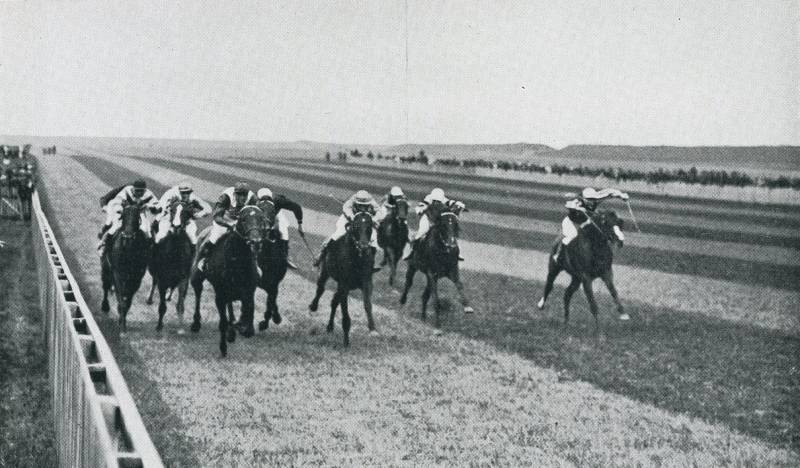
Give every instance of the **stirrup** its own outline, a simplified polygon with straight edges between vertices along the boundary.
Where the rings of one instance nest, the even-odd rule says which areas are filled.
[[[286,260],[287,266],[288,268],[296,270],[298,269],[298,267],[294,262],[287,258]]]

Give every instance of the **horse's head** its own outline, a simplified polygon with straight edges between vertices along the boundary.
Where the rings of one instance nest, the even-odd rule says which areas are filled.
[[[267,225],[263,210],[257,206],[244,206],[240,211],[234,231],[247,243],[253,253],[257,255],[260,244],[266,235]]]
[[[373,218],[370,212],[357,212],[350,221],[348,230],[350,238],[354,245],[359,256],[362,256],[368,253],[371,246],[372,233],[373,229]]]
[[[172,226],[176,232],[184,229],[194,214],[190,203],[185,202],[180,199],[169,206],[169,212]]]
[[[592,220],[602,232],[609,242],[622,246],[624,239],[624,234],[622,231],[624,221],[618,217],[614,211],[610,210],[599,210],[592,216]]]
[[[403,198],[398,198],[395,202],[394,215],[398,220],[403,221],[407,219],[408,215],[409,205],[407,199]]]
[[[458,217],[453,211],[445,210],[438,213],[435,219],[431,220],[435,237],[437,241],[441,244],[448,253],[456,251],[458,247],[459,226]]]
[[[276,219],[278,211],[273,200],[266,198],[262,198],[257,205],[262,211],[267,231],[270,235],[265,235],[264,240],[270,242],[275,242],[275,237],[274,232],[269,231],[275,227]]]
[[[121,230],[123,237],[133,237],[140,228],[141,220],[140,212],[145,208],[139,203],[130,203],[124,205],[120,216],[121,222]]]

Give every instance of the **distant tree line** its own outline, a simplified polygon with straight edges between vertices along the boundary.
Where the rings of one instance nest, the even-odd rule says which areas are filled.
[[[783,176],[775,177],[755,177],[739,171],[713,170],[699,170],[695,167],[674,170],[661,168],[651,171],[610,167],[601,168],[558,164],[545,165],[536,163],[499,160],[443,158],[430,160],[423,149],[417,154],[405,156],[374,154],[370,151],[365,155],[355,149],[348,152],[338,152],[339,161],[346,161],[348,156],[358,158],[393,160],[404,163],[470,168],[483,168],[534,173],[596,177],[600,176],[618,181],[645,181],[653,184],[676,182],[691,184],[744,187],[749,186],[757,186],[771,188],[791,188],[800,191],[800,178]],[[330,161],[330,153],[326,153],[326,159]]]

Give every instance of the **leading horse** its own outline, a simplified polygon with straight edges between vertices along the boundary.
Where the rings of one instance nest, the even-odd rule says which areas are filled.
[[[257,261],[260,246],[266,233],[266,222],[262,210],[256,206],[246,206],[241,209],[235,226],[221,237],[207,259],[203,272],[196,268],[197,259],[195,259],[190,279],[195,295],[195,311],[191,328],[194,333],[200,329],[200,304],[204,280],[208,279],[214,289],[216,306],[219,314],[220,350],[222,358],[227,356],[227,343],[235,340],[236,330],[233,326],[234,319],[232,309],[232,302],[241,301],[241,312],[239,331],[244,337],[251,337],[254,333],[252,325],[254,309],[254,294],[259,281]],[[207,237],[208,227],[199,237],[203,239]]]
[[[151,251],[152,243],[140,229],[141,217],[141,211],[147,209],[138,203],[124,205],[121,215],[121,228],[114,234],[101,258],[101,277],[103,290],[102,311],[108,313],[110,309],[108,299],[109,290],[113,287],[117,298],[117,307],[121,332],[125,332],[127,327],[126,320],[133,296],[139,288],[147,266]]]
[[[463,284],[460,279],[459,266],[459,253],[458,240],[459,230],[458,213],[446,208],[435,209],[431,207],[427,212],[431,219],[431,227],[426,236],[419,244],[409,261],[406,274],[404,290],[400,299],[400,304],[406,304],[407,294],[413,283],[413,278],[417,271],[423,272],[426,276],[427,282],[426,287],[422,295],[422,318],[426,318],[428,300],[433,295],[435,312],[435,327],[440,327],[438,282],[439,278],[449,278],[456,286],[465,314],[474,312],[465,294]]]
[[[331,311],[327,329],[328,333],[333,331],[336,308],[341,304],[342,316],[342,325],[345,347],[349,346],[349,333],[351,325],[351,320],[348,309],[348,295],[350,290],[361,289],[370,333],[377,333],[372,312],[371,296],[373,287],[372,280],[375,250],[371,245],[371,239],[373,227],[373,218],[371,214],[364,212],[359,212],[354,215],[347,228],[346,234],[338,240],[332,242],[321,262],[320,273],[317,283],[316,294],[308,308],[312,311],[316,311],[327,281],[331,276],[337,283],[337,290],[331,301]]]
[[[390,268],[389,279],[389,285],[393,287],[396,274],[397,265],[408,242],[408,227],[407,223],[408,209],[408,201],[402,197],[396,200],[394,207],[390,208],[388,214],[381,222],[378,229],[378,244],[383,249],[384,253],[382,264],[388,264]]]
[[[155,244],[149,268],[153,281],[153,286],[157,285],[159,292],[159,320],[156,329],[160,331],[163,326],[163,320],[166,310],[167,291],[178,289],[178,298],[175,306],[181,325],[182,332],[184,313],[184,303],[195,250],[185,230],[194,213],[190,204],[182,201],[175,201],[169,208],[170,230],[165,237]]]
[[[568,324],[571,299],[576,290],[582,285],[595,321],[595,331],[599,330],[598,317],[598,308],[593,292],[592,283],[594,279],[599,278],[605,283],[617,307],[620,320],[628,320],[629,316],[625,313],[614,284],[612,267],[613,259],[612,243],[621,247],[624,239],[622,231],[623,222],[612,210],[600,210],[589,217],[589,222],[578,230],[578,236],[564,248],[564,252],[557,262],[552,258],[557,248],[557,242],[553,247],[548,264],[548,272],[544,292],[537,305],[540,310],[544,308],[548,297],[553,288],[554,280],[561,271],[565,271],[573,277],[564,294],[564,324]]]
[[[258,286],[266,292],[266,306],[264,314],[264,320],[260,321],[258,327],[260,331],[268,329],[270,320],[277,325],[281,323],[282,319],[277,306],[278,287],[286,274],[288,266],[288,240],[281,239],[275,225],[277,214],[275,203],[270,200],[261,200],[258,205],[264,213],[267,229],[267,234],[262,241],[258,256],[258,264],[261,269],[262,273]]]

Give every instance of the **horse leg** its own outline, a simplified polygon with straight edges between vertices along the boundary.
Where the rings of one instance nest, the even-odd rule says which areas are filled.
[[[179,327],[178,333],[181,334],[183,333],[184,322],[185,298],[187,293],[188,285],[188,279],[184,278],[178,285],[178,297],[175,308],[178,316],[180,328]]]
[[[586,296],[589,303],[590,310],[594,318],[595,324],[595,334],[599,333],[598,312],[598,307],[596,301],[594,297],[592,286],[592,279],[590,278],[584,277],[582,281],[584,292]]]
[[[440,315],[440,305],[438,289],[438,279],[436,275],[430,272],[428,275],[431,291],[431,295],[433,299],[433,303],[435,315],[435,326],[438,330],[441,324]]]
[[[469,303],[469,301],[464,292],[464,288],[463,284],[460,280],[460,274],[457,268],[451,275],[451,279],[454,283],[456,287],[460,297],[461,303],[463,307],[465,313],[469,314],[474,312],[474,310]]]
[[[167,301],[171,301],[172,295],[173,297],[174,289],[176,288],[170,288],[167,295],[166,299]]]
[[[157,287],[157,282],[155,276],[153,276],[151,271],[151,288],[147,299],[146,302],[147,305],[151,305],[154,303],[153,296],[154,298],[154,293]]]
[[[605,284],[611,295],[617,307],[619,319],[624,321],[630,319],[630,316],[625,312],[623,307],[619,299],[617,291],[613,281],[613,275],[612,270],[609,269],[606,273],[601,276],[601,278]]]
[[[315,296],[309,306],[309,310],[312,312],[316,311],[318,308],[320,298],[324,292],[326,283],[329,276],[326,265],[323,265],[323,268],[318,279],[317,283],[317,287]]]
[[[341,298],[340,302],[342,314],[342,327],[343,331],[344,347],[349,347],[349,334],[351,327],[351,319],[349,315],[348,306],[348,291],[343,289],[340,293]]]
[[[561,268],[557,266],[555,262],[551,259],[549,262],[549,267],[544,292],[537,305],[540,310],[544,309],[547,299],[549,295],[552,291],[555,279],[561,271]]]
[[[159,293],[159,302],[158,311],[159,317],[158,322],[156,327],[156,331],[161,331],[163,327],[163,318],[165,314],[167,308],[165,299],[166,293],[166,288],[160,286],[158,287]]]
[[[199,271],[195,269],[192,273],[190,281],[193,288],[195,299],[195,309],[193,317],[193,322],[190,328],[192,332],[198,332],[201,327],[201,322],[200,307],[203,288],[203,278]]]
[[[423,320],[426,320],[427,314],[427,306],[431,293],[431,282],[430,277],[426,275],[426,286],[423,292],[422,297],[422,311],[421,316]]]
[[[365,313],[366,313],[368,324],[368,328],[371,335],[377,335],[377,332],[372,311],[372,306],[371,297],[373,288],[372,279],[370,276],[364,282],[362,286],[362,293]]]
[[[219,316],[219,328],[220,336],[219,349],[223,358],[227,356],[227,346],[226,335],[231,324],[229,324],[226,312],[226,308],[228,304],[224,297],[221,295],[215,296],[215,301]]]
[[[253,325],[254,319],[254,291],[242,297],[241,304],[241,310],[242,310],[240,319],[242,334],[245,338],[251,337],[255,334]]]
[[[332,298],[330,303],[331,309],[329,320],[326,330],[328,333],[332,333],[334,329],[334,322],[336,309],[340,303],[340,292],[338,289],[334,294],[333,298]]]
[[[385,249],[385,256],[390,269],[389,276],[389,286],[393,288],[396,275],[397,263],[397,255],[395,249],[392,247],[388,247],[390,248]]]
[[[107,315],[110,310],[110,306],[108,300],[108,295],[111,288],[111,279],[109,278],[110,274],[108,268],[105,264],[105,259],[102,260],[103,264],[101,270],[101,277],[103,292],[103,297],[101,307],[101,311]]]
[[[270,301],[271,295],[269,291],[266,291],[265,309],[264,316],[264,320],[260,321],[258,327],[259,331],[263,331],[269,329],[269,322],[272,317],[272,310],[270,306]]]
[[[410,263],[409,264],[406,273],[405,283],[403,292],[399,301],[401,305],[406,303],[407,299],[407,295],[413,283],[413,279],[416,272],[416,268]]]
[[[564,293],[564,325],[566,326],[568,322],[570,311],[570,303],[573,295],[580,285],[580,280],[577,276],[573,276],[570,283],[566,289]]]

